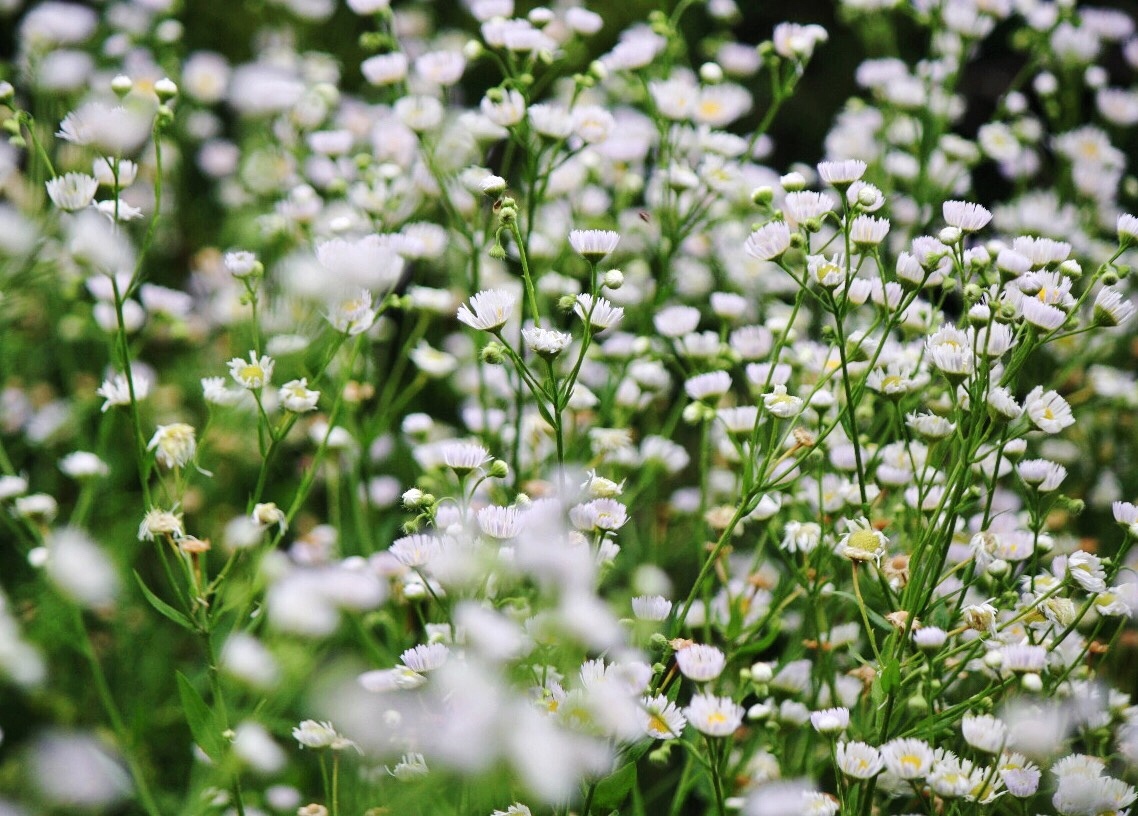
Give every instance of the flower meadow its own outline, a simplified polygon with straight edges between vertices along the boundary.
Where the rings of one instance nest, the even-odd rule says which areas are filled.
[[[13,57],[0,68],[0,587],[0,814],[587,815],[619,814],[1124,816],[1138,797],[1138,575],[1138,377],[1133,264],[1138,258],[1138,30],[1125,10],[1042,0],[841,0],[826,20],[758,24],[733,0],[679,0],[645,4],[284,0],[222,8],[210,48],[188,44],[193,9],[169,0],[8,3]],[[786,122],[811,81],[850,89],[821,113],[813,143]],[[314,47],[329,20],[353,38]],[[838,84],[836,54],[864,54]]]

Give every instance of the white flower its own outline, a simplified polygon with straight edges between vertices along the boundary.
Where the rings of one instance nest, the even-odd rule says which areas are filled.
[[[479,292],[470,298],[469,307],[465,304],[458,309],[457,316],[459,321],[475,329],[491,332],[495,332],[503,327],[511,316],[516,302],[516,296],[507,290],[493,289]]]
[[[1036,386],[1026,397],[1024,401],[1024,409],[1034,426],[1045,433],[1052,434],[1058,433],[1075,422],[1069,405],[1056,391],[1050,390],[1045,392],[1041,386]]]
[[[1067,475],[1067,469],[1060,464],[1044,459],[1029,459],[1017,463],[1016,470],[1022,480],[1040,492],[1049,492],[1057,489]]]
[[[402,81],[406,78],[408,69],[408,60],[405,54],[398,52],[372,56],[361,63],[361,71],[369,84],[379,87],[395,84]]]
[[[501,127],[509,127],[517,124],[522,121],[526,110],[525,100],[521,93],[514,89],[503,90],[499,89],[492,89],[481,101],[480,107],[483,114],[492,122]]]
[[[828,41],[828,32],[822,26],[814,24],[804,25],[796,23],[785,22],[777,25],[773,31],[772,40],[775,52],[786,59],[799,60],[808,60],[812,55],[817,44]]]
[[[502,506],[490,505],[480,509],[477,514],[477,522],[483,534],[495,539],[506,540],[514,538],[521,533],[524,525],[524,520],[517,506]]]
[[[296,413],[304,413],[315,409],[320,396],[320,392],[308,388],[306,378],[290,381],[281,386],[279,394],[281,405],[287,410]]]
[[[864,161],[852,159],[850,160],[821,162],[817,166],[818,173],[823,182],[839,188],[847,186],[860,179],[868,167]]]
[[[599,498],[588,502],[577,505],[570,509],[569,515],[571,523],[579,530],[597,532],[615,531],[623,526],[628,521],[627,510],[624,505],[611,498]]]
[[[316,749],[330,747],[339,735],[332,723],[327,721],[304,720],[292,730],[292,735],[302,747],[312,748]]]
[[[575,229],[570,232],[568,240],[572,248],[581,256],[592,263],[596,263],[615,250],[620,240],[620,234],[614,231],[591,229],[585,230]]]
[[[763,395],[762,399],[765,407],[773,416],[783,419],[788,419],[796,416],[801,412],[804,402],[801,398],[787,393],[787,388],[780,384],[774,386],[773,390]]]
[[[992,218],[992,213],[981,205],[969,202],[959,201],[945,201],[942,206],[942,210],[945,221],[950,225],[959,229],[963,232],[973,232],[978,231],[988,224]]]
[[[813,551],[822,540],[822,529],[820,525],[814,522],[802,522],[791,520],[786,523],[780,544],[781,548],[789,552],[799,552],[808,553]]]
[[[637,596],[632,599],[631,603],[633,614],[638,620],[651,621],[665,621],[672,610],[672,602],[661,596],[655,595],[653,596]]]
[[[856,779],[870,779],[882,770],[885,765],[878,749],[863,742],[839,742],[836,747],[836,763],[841,773]]]
[[[729,697],[720,697],[701,693],[693,695],[690,703],[683,711],[689,723],[698,731],[709,736],[723,737],[733,734],[741,725],[744,713],[744,709]]]
[[[417,779],[427,776],[429,771],[425,758],[421,753],[402,754],[400,761],[394,767],[388,770],[391,776],[400,781],[405,781]]]
[[[59,465],[60,470],[69,477],[79,480],[107,475],[110,467],[95,453],[84,451],[75,451],[61,458]]]
[[[367,289],[361,289],[357,297],[345,299],[338,302],[334,310],[327,317],[334,328],[351,336],[356,336],[368,330],[376,320],[377,312],[373,307],[372,295]]]
[[[264,355],[258,357],[255,351],[250,351],[248,361],[238,357],[230,360],[228,364],[230,374],[237,383],[246,389],[253,390],[262,388],[270,381],[275,364],[273,359]]]
[[[83,209],[91,205],[99,186],[98,182],[94,177],[84,174],[73,172],[57,177],[46,182],[46,186],[48,194],[53,203],[60,209],[71,212]]]
[[[594,301],[591,295],[584,293],[577,296],[574,311],[581,319],[587,321],[592,331],[597,332],[613,327],[622,321],[624,315],[623,307],[614,306],[605,298],[599,297]]]
[[[1106,591],[1105,572],[1101,560],[1091,552],[1077,551],[1067,557],[1066,564],[1067,574],[1088,593],[1100,593]]]
[[[713,403],[730,390],[731,386],[731,377],[727,371],[714,371],[689,377],[685,382],[684,386],[686,394],[693,400]]]
[[[1042,301],[1035,297],[1025,297],[1020,301],[1024,320],[1028,323],[1041,329],[1048,331],[1060,328],[1067,321],[1067,313],[1056,306]]]
[[[96,101],[86,103],[68,114],[61,123],[57,136],[75,145],[91,145],[108,155],[124,155],[136,151],[150,136],[152,116],[140,107],[111,106],[101,102]]]
[[[466,61],[463,55],[456,51],[431,51],[423,54],[416,58],[414,67],[417,75],[426,81],[433,84],[446,87],[454,85],[461,79],[466,67]]]
[[[850,240],[859,248],[864,249],[876,246],[882,242],[890,230],[890,222],[885,219],[867,215],[856,216],[850,226]]]
[[[913,738],[899,738],[882,745],[880,749],[883,762],[890,772],[904,780],[920,779],[926,775],[932,767],[933,757],[933,750],[924,740]]]
[[[11,499],[23,494],[27,491],[29,486],[27,479],[21,476],[11,475],[0,475],[0,501]]]
[[[442,667],[448,660],[450,652],[447,646],[441,643],[420,645],[404,651],[401,655],[401,660],[406,667],[416,672],[427,673]]]
[[[479,467],[486,463],[491,458],[488,450],[477,443],[458,441],[451,441],[442,450],[442,459],[444,464],[459,473],[464,473]]]
[[[256,254],[248,251],[237,250],[224,253],[223,262],[228,272],[236,278],[243,278],[248,277],[256,273],[260,266]]]
[[[973,715],[969,714],[964,716],[961,722],[961,731],[966,742],[972,747],[989,754],[995,754],[1001,751],[1007,739],[1007,727],[1002,721],[991,715]]]
[[[616,127],[616,122],[612,114],[606,109],[597,105],[583,105],[574,108],[572,115],[572,130],[587,144],[597,144],[607,140]]]
[[[848,726],[850,713],[848,709],[843,707],[837,707],[811,712],[810,719],[812,726],[820,733],[826,734],[843,732]]]
[[[1114,327],[1126,322],[1134,315],[1136,308],[1132,300],[1128,298],[1119,291],[1109,287],[1103,287],[1097,294],[1094,304],[1094,319],[1100,325]]]
[[[687,721],[680,709],[663,695],[647,696],[641,698],[642,724],[645,734],[655,739],[671,739],[678,738],[686,725]]]
[[[704,644],[692,644],[676,651],[675,656],[677,665],[681,673],[686,677],[697,682],[706,682],[717,678],[723,670],[726,664],[726,656],[721,650],[713,646]]]
[[[603,19],[601,15],[581,7],[569,7],[565,13],[565,22],[575,33],[586,36],[598,33],[603,26]]]
[[[183,538],[185,533],[181,514],[153,507],[146,514],[138,529],[138,540],[153,541],[160,537]]]
[[[204,400],[209,403],[224,406],[230,406],[238,404],[244,396],[245,392],[226,388],[226,381],[222,376],[201,378],[201,383]]]
[[[790,226],[784,221],[773,221],[751,233],[745,244],[745,250],[751,256],[763,261],[773,261],[778,259],[786,252],[790,245]]]
[[[155,450],[156,459],[167,468],[183,467],[192,459],[196,451],[195,429],[186,423],[174,423],[169,425],[159,425],[148,445],[148,450]]]
[[[528,348],[535,353],[544,358],[551,359],[561,353],[572,341],[572,335],[563,332],[536,327],[529,327],[522,330],[522,335]]]
[[[1138,217],[1127,213],[1122,213],[1118,216],[1117,223],[1117,231],[1120,242],[1132,242],[1138,240]]]
[[[847,533],[838,541],[837,552],[852,561],[879,561],[884,554],[888,545],[888,538],[881,532],[873,528],[868,520],[863,517],[856,519],[845,519]]]
[[[402,565],[413,568],[427,565],[442,552],[442,545],[439,538],[431,535],[416,533],[411,535],[399,538],[390,545],[388,552]],[[406,493],[404,499],[406,501]]]
[[[256,503],[250,515],[251,520],[261,529],[266,529],[275,525],[282,534],[287,528],[287,518],[285,512],[272,502]]]

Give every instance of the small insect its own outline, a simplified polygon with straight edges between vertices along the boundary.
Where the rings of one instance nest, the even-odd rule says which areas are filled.
[[[638,214],[640,219],[646,223],[650,223],[651,217],[650,213],[645,210],[640,210]]]

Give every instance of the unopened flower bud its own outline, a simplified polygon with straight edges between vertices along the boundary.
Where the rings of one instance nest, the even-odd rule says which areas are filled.
[[[133,83],[130,77],[121,74],[115,76],[111,82],[111,89],[118,97],[122,98],[129,94],[133,88]]]
[[[796,192],[804,190],[806,186],[806,182],[805,178],[801,173],[795,172],[791,172],[780,177],[780,184],[786,192]]]
[[[178,88],[176,84],[167,77],[163,78],[154,84],[154,90],[160,102],[166,102],[174,98],[178,93]]]
[[[504,479],[509,475],[509,465],[504,461],[496,458],[491,464],[487,472],[491,478]]]
[[[1010,568],[1008,562],[1002,559],[995,559],[987,565],[987,573],[995,577],[1000,577],[1006,574]]]
[[[611,290],[617,290],[622,287],[624,280],[624,276],[622,272],[614,269],[606,272],[603,279],[603,286]]]
[[[464,57],[469,61],[474,61],[480,58],[484,52],[484,47],[479,41],[471,39],[462,48]]]
[[[506,361],[507,355],[503,346],[499,343],[495,342],[490,342],[482,350],[480,354],[480,360],[484,363],[492,365],[501,365]]]
[[[704,83],[711,84],[716,84],[722,81],[724,77],[723,70],[719,65],[713,62],[708,62],[701,65],[699,71],[700,78]]]
[[[942,243],[949,246],[954,245],[960,241],[962,236],[961,230],[957,227],[949,226],[940,230],[938,234],[938,240]]]
[[[754,189],[751,195],[751,199],[754,204],[758,206],[767,206],[773,201],[773,189],[769,186],[764,185]]]
[[[484,178],[480,184],[481,191],[488,196],[492,197],[496,197],[502,194],[507,188],[507,183],[503,177],[496,175],[489,175]]]
[[[773,677],[773,671],[770,665],[764,662],[753,663],[750,669],[753,681],[757,683],[769,683]]]
[[[1040,675],[1034,672],[1024,673],[1021,679],[1021,685],[1024,690],[1034,694],[1042,691],[1043,685]]]

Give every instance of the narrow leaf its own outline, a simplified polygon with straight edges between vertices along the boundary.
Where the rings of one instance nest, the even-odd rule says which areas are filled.
[[[135,571],[134,576],[145,597],[154,609],[171,621],[190,631],[195,631],[196,627],[190,619],[184,614],[162,600],[149,589],[139,574]]]
[[[201,749],[215,762],[220,761],[225,749],[224,739],[218,727],[214,714],[190,681],[181,672],[177,672],[176,676],[181,703],[194,740]]]

